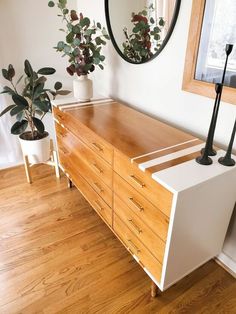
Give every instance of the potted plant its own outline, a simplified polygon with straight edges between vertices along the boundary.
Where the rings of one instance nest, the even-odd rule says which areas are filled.
[[[59,0],[58,2],[52,1],[47,2],[49,7],[54,7],[56,3],[60,11],[59,17],[62,17],[62,21],[66,24],[66,29],[61,29],[59,30],[65,33],[65,41],[59,41],[55,49],[63,55],[68,57],[69,64],[66,70],[72,76],[77,74],[77,80],[73,80],[74,96],[81,101],[89,101],[92,97],[93,93],[92,82],[88,77],[88,74],[94,71],[97,66],[101,69],[104,70],[103,61],[105,60],[105,56],[101,54],[102,46],[106,44],[106,40],[110,39],[106,30],[100,23],[91,22],[88,17],[84,17],[82,13],[78,14],[75,10],[69,10],[67,7],[67,0]]]
[[[130,60],[136,63],[141,63],[148,60],[153,56],[154,52],[157,52],[160,47],[162,42],[161,35],[165,22],[163,18],[161,17],[157,20],[153,18],[154,10],[153,3],[142,11],[136,14],[134,13],[131,14],[131,21],[133,24],[133,28],[130,35],[126,26],[123,30],[125,37],[125,41],[123,44],[124,55]]]
[[[10,86],[4,86],[1,94],[7,94],[11,96],[13,103],[12,105],[8,106],[0,113],[0,117],[9,112],[11,116],[15,118],[16,122],[11,126],[11,133],[19,136],[23,154],[28,156],[29,162],[33,164],[47,161],[50,157],[50,139],[49,134],[46,130],[42,120],[47,113],[51,111],[51,101],[49,95],[54,99],[58,95],[66,95],[71,92],[61,89],[63,85],[59,82],[56,82],[53,90],[45,88],[45,84],[47,80],[46,76],[51,75],[55,73],[55,69],[50,67],[46,67],[39,69],[36,73],[33,69],[29,61],[25,59],[24,66],[24,74],[14,83],[15,71],[14,67],[10,64],[7,69],[2,69],[2,74],[5,79],[10,82]],[[19,92],[19,86],[21,87]]]

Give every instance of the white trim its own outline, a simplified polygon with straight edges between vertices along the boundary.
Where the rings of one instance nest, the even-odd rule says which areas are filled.
[[[228,272],[233,276],[236,278],[236,261],[235,261],[223,252],[221,252],[215,259],[217,263],[221,266]]]
[[[185,156],[199,151],[200,152],[204,145],[204,143],[201,143],[201,144],[185,149],[160,157],[143,163],[139,165],[139,168],[143,171],[144,171],[148,168],[173,160],[177,158]]]
[[[184,142],[174,145],[161,149],[154,151],[152,151],[152,152],[141,155],[138,156],[131,159],[131,163],[133,163],[134,160],[144,157],[151,155],[155,153],[161,152],[169,149],[177,147],[182,145],[187,144],[191,142],[193,142],[199,140],[198,138],[194,138],[194,139]]]

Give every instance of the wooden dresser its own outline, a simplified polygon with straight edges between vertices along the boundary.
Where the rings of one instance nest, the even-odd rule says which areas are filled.
[[[81,106],[77,104],[54,106],[53,110],[56,130],[59,159],[61,168],[132,255],[162,292],[183,277],[210,259],[220,253],[229,222],[236,199],[236,167],[231,168],[223,167],[216,160],[225,152],[219,151],[212,166],[202,166],[194,162],[204,144],[201,140],[152,118],[126,106],[111,100],[105,100]]]

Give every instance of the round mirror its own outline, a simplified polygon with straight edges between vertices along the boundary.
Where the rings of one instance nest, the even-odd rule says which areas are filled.
[[[105,0],[105,10],[108,29],[112,42],[119,55],[128,62],[138,64],[146,62],[151,60],[161,52],[167,43],[173,30],[178,16],[181,0]]]

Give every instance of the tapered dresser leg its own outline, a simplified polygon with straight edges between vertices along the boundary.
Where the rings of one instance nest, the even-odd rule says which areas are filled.
[[[160,290],[154,282],[152,280],[151,285],[151,297],[153,298],[157,297],[160,293],[161,291]]]

